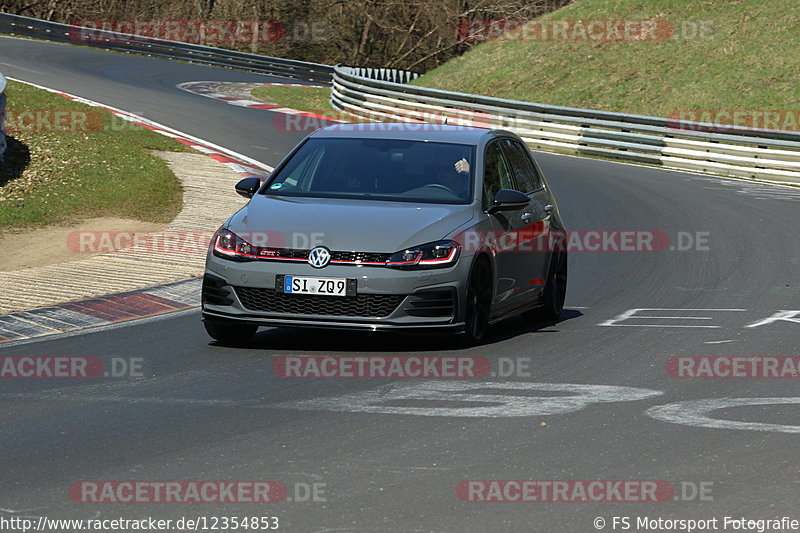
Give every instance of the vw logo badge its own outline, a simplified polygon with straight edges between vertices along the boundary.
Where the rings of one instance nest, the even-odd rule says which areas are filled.
[[[310,251],[308,258],[308,263],[312,266],[316,268],[322,268],[326,266],[330,262],[331,256],[330,252],[327,248],[323,247],[316,247]]]

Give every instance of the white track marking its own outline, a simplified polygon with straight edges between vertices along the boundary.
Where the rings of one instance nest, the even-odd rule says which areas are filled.
[[[509,382],[463,382],[429,381],[415,384],[395,384],[387,394],[384,387],[337,396],[285,402],[269,406],[273,408],[428,416],[457,417],[534,417],[575,412],[595,403],[634,401],[661,395],[663,392],[639,388],[614,386]],[[536,396],[531,392],[564,393],[563,396],[552,395]],[[451,406],[452,402],[465,403],[463,407]],[[419,402],[421,406],[412,406],[413,402]],[[403,403],[410,405],[397,405]]]
[[[43,74],[45,73],[39,71],[22,67],[17,66],[9,63],[4,62],[0,62],[0,65],[4,65],[17,69],[37,74]]]
[[[674,308],[634,308],[626,311],[613,318],[600,323],[599,326],[618,327],[640,327],[663,328],[719,328],[722,326],[714,325],[663,324],[621,324],[627,320],[654,319],[700,320],[709,320],[713,319],[712,317],[680,316],[676,317],[670,316],[658,316],[646,315],[634,316],[641,311],[670,311],[693,312],[743,312],[747,309],[737,309],[693,308],[686,309]]]
[[[760,321],[747,325],[746,328],[753,328],[758,327],[778,321],[783,321],[800,324],[800,310],[782,310],[769,317]]]
[[[717,410],[738,407],[773,405],[800,405],[800,397],[778,397],[776,398],[728,398],[687,401],[652,407],[645,411],[647,415],[657,420],[694,427],[759,431],[787,433],[800,433],[800,426],[752,422],[746,422],[716,419],[711,416],[712,412]]]

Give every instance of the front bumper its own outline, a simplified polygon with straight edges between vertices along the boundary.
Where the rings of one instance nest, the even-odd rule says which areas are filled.
[[[279,327],[312,327],[371,330],[463,330],[463,305],[469,271],[469,262],[463,256],[454,267],[442,269],[418,270],[402,270],[380,267],[345,265],[330,265],[323,269],[316,269],[304,262],[291,263],[266,261],[236,262],[209,255],[204,276],[202,306],[204,320],[216,320]],[[276,291],[275,281],[277,275],[312,276],[356,279],[356,297],[337,297],[284,294]]]

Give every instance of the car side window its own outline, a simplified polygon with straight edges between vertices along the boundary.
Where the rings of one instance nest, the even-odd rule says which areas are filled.
[[[542,182],[531,160],[528,147],[518,141],[511,139],[504,139],[502,142],[503,148],[520,191],[527,193],[537,190],[542,187]]]
[[[484,162],[483,207],[488,208],[492,203],[497,192],[501,189],[513,189],[514,185],[511,174],[508,168],[499,142],[493,142],[487,147]]]

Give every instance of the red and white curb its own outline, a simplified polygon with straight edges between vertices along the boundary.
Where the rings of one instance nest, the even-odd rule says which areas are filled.
[[[0,344],[57,334],[133,320],[194,308],[200,306],[201,278],[193,278],[144,289],[82,300],[0,315]],[[27,84],[90,106],[106,110],[123,119],[160,134],[167,136],[206,154],[237,172],[249,176],[257,175],[262,178],[274,168],[243,155],[123,110],[57,90],[14,78],[7,78],[17,82]]]
[[[149,288],[71,302],[8,314],[0,316],[0,344],[32,338],[52,335],[150,317],[198,307],[200,303],[202,278],[193,278]]]
[[[249,176],[258,175],[260,178],[273,171],[273,167],[209,142],[171,128],[132,113],[74,95],[22,80],[11,78],[6,78],[17,82],[27,84],[84,104],[105,110],[125,120],[155,132],[172,138],[198,151],[206,154],[237,172]]]
[[[233,96],[219,92],[218,87],[228,85],[240,85],[240,83],[234,82],[197,81],[195,82],[187,82],[176,85],[180,89],[195,94],[217,100],[234,106],[256,109],[267,110],[272,112],[307,117],[337,123],[341,123],[348,122],[342,120],[310,112],[297,110],[280,106]],[[298,84],[280,83],[260,83],[253,85],[272,86],[311,87],[319,88],[319,86]]]

